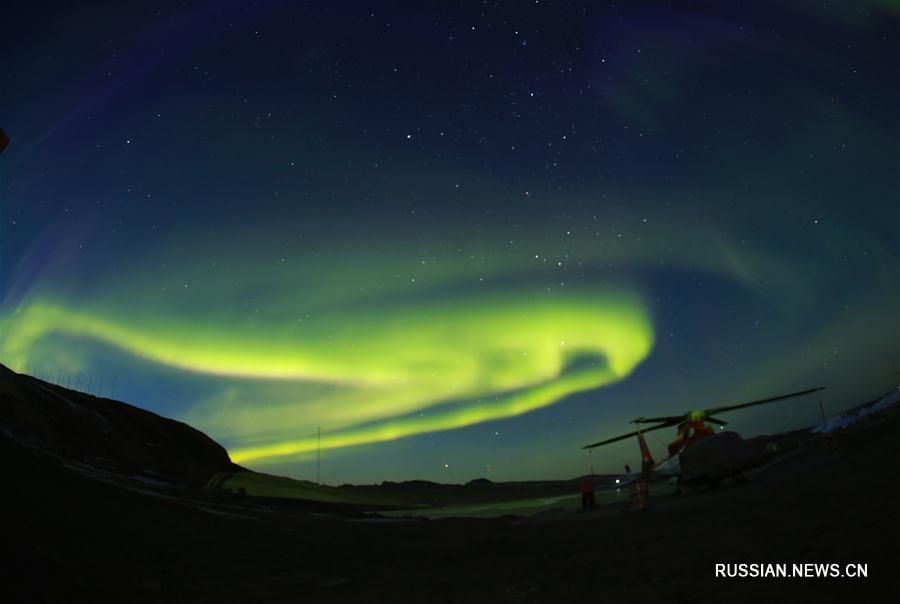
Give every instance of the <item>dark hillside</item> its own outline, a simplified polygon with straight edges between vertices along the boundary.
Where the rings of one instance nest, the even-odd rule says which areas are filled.
[[[183,423],[113,400],[96,397],[50,384],[32,377],[18,374],[0,364],[0,432],[7,439],[69,460],[82,463],[127,476],[138,476],[191,486],[202,486],[216,473],[235,469],[223,447],[201,432]]]

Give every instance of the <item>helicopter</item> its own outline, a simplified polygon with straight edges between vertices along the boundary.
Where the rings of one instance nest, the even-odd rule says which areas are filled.
[[[647,418],[642,416],[631,421],[636,427],[635,431],[581,447],[588,450],[636,436],[638,441],[642,461],[639,479],[645,482],[652,481],[652,471],[674,458],[678,458],[680,469],[676,494],[680,494],[681,486],[696,487],[704,484],[716,489],[723,479],[730,478],[741,484],[746,481],[744,471],[759,464],[762,459],[761,454],[748,444],[734,431],[723,431],[728,422],[718,419],[715,415],[735,410],[810,394],[825,389],[822,386],[788,394],[775,396],[734,405],[692,410],[680,415]],[[644,437],[644,433],[677,425],[677,436],[668,446],[668,456],[658,463],[654,461]],[[721,427],[719,432],[707,424],[713,424]],[[646,428],[641,427],[647,424],[655,424]]]

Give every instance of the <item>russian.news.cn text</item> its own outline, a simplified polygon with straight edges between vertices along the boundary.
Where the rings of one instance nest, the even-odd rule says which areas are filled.
[[[867,564],[863,563],[791,563],[715,563],[715,578],[868,578]]]

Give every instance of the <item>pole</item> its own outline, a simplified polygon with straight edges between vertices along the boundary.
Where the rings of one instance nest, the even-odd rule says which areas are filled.
[[[820,395],[817,395],[818,402],[821,416],[823,421],[823,428],[826,433],[831,432],[828,428],[827,421],[825,416],[823,404]]]
[[[321,484],[320,481],[320,427],[318,427],[317,430],[317,484]]]
[[[832,436],[825,417],[824,408],[821,397],[821,395],[817,395],[817,397],[821,415],[823,420],[823,426],[825,438],[825,442],[824,440],[826,450],[831,450],[833,446]]]

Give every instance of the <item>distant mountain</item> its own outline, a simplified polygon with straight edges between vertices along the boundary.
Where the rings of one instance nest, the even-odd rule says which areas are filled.
[[[225,449],[205,434],[185,424],[121,402],[94,396],[50,384],[30,376],[18,374],[0,364],[0,437],[62,459],[67,463],[79,463],[121,475],[191,486],[204,486],[216,473],[236,471],[242,469],[232,463]]]

